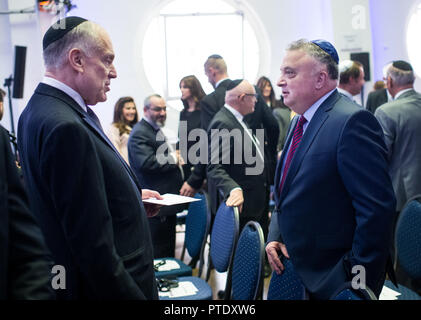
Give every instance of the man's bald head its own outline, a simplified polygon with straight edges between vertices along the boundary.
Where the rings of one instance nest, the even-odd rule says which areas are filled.
[[[254,106],[257,100],[256,97],[256,92],[254,87],[251,83],[246,80],[234,80],[228,87],[226,93],[225,100],[226,104],[227,104],[235,109],[240,112],[243,116],[250,113],[254,112]]]

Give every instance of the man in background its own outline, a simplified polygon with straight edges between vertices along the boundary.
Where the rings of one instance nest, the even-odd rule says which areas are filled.
[[[170,193],[173,194],[178,194],[183,182],[182,171],[181,167],[184,163],[178,151],[170,145],[161,129],[165,125],[166,117],[166,102],[160,95],[154,94],[147,97],[144,102],[144,118],[134,126],[129,138],[128,145],[129,160],[131,168],[134,170],[142,186],[151,189],[156,190],[162,194]],[[176,205],[163,207],[160,211],[159,215],[148,219],[152,237],[152,241],[154,249],[154,258],[169,257],[174,257],[175,253],[176,227],[176,214],[184,210],[185,206]]]
[[[365,83],[364,76],[364,72],[363,65],[357,61],[346,60],[339,63],[339,76],[340,76],[338,88],[338,92],[343,94],[351,100],[355,102],[354,96],[360,94]]]

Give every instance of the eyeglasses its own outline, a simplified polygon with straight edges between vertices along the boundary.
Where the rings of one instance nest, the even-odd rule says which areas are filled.
[[[244,93],[245,96],[250,96],[256,98],[257,100],[259,95],[256,93],[257,94],[248,93]],[[239,95],[238,97],[239,99],[241,95]]]
[[[161,278],[162,279],[157,279],[157,282],[158,290],[162,292],[168,292],[173,288],[177,288],[179,285],[177,280],[173,280]]]
[[[166,107],[154,107],[152,108],[149,109],[156,112],[162,112],[162,111],[166,112]]]

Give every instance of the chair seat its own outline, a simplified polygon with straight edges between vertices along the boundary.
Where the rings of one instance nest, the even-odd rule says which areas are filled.
[[[384,286],[390,289],[400,293],[400,295],[396,297],[399,300],[421,300],[421,296],[412,290],[402,285],[398,284],[398,289],[390,280],[386,280],[384,284]]]
[[[165,260],[169,265],[173,262],[178,264],[180,268],[170,270],[160,271],[155,271],[155,277],[159,279],[162,278],[174,278],[184,276],[192,276],[192,268],[184,263],[184,262],[176,258],[164,258],[160,259],[154,259],[154,264],[156,264],[156,261],[161,260]]]
[[[170,297],[164,293],[159,292],[159,299],[162,300],[212,300],[212,290],[208,283],[204,280],[200,278],[196,277],[180,277],[177,279],[179,283],[184,282],[188,282],[193,285],[198,291],[194,294],[183,296]]]

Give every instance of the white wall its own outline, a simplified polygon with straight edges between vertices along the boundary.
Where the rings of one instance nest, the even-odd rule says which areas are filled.
[[[279,76],[279,69],[286,46],[292,41],[301,38],[313,39],[321,38],[340,43],[340,39],[349,31],[349,23],[346,27],[341,21],[351,21],[352,17],[349,9],[343,10],[336,9],[361,2],[369,8],[368,21],[368,29],[363,32],[363,49],[370,49],[367,41],[370,37],[370,25],[373,32],[373,78],[380,78],[383,65],[393,59],[407,59],[404,37],[408,12],[417,1],[413,0],[348,0],[227,0],[232,4],[242,5],[260,18],[260,25],[265,31],[263,37],[269,41],[268,47],[262,48],[266,59],[261,65],[260,75],[267,75],[275,85]],[[121,2],[98,0],[72,0],[76,7],[68,15],[79,15],[101,24],[110,34],[116,55],[115,65],[117,69],[118,77],[112,81],[107,101],[94,107],[103,125],[107,126],[112,120],[113,107],[116,100],[123,95],[133,96],[141,112],[144,97],[153,92],[143,71],[142,50],[142,36],[152,16],[170,0],[150,0],[146,1],[128,0]],[[5,63],[0,66],[0,81],[11,73],[13,61],[12,45],[28,45],[28,55],[24,95],[24,99],[18,100],[15,107],[16,113],[15,122],[43,74],[43,65],[41,57],[41,44],[47,18],[42,16],[39,22],[36,14],[11,17],[9,24],[7,16],[0,15],[0,26],[2,31],[0,57]],[[20,9],[32,4],[36,0],[0,0],[1,10],[6,6]],[[171,116],[169,122],[174,123],[177,117]],[[7,122],[7,113],[2,124]],[[276,87],[278,95],[281,91]],[[6,101],[5,109],[9,108]]]

